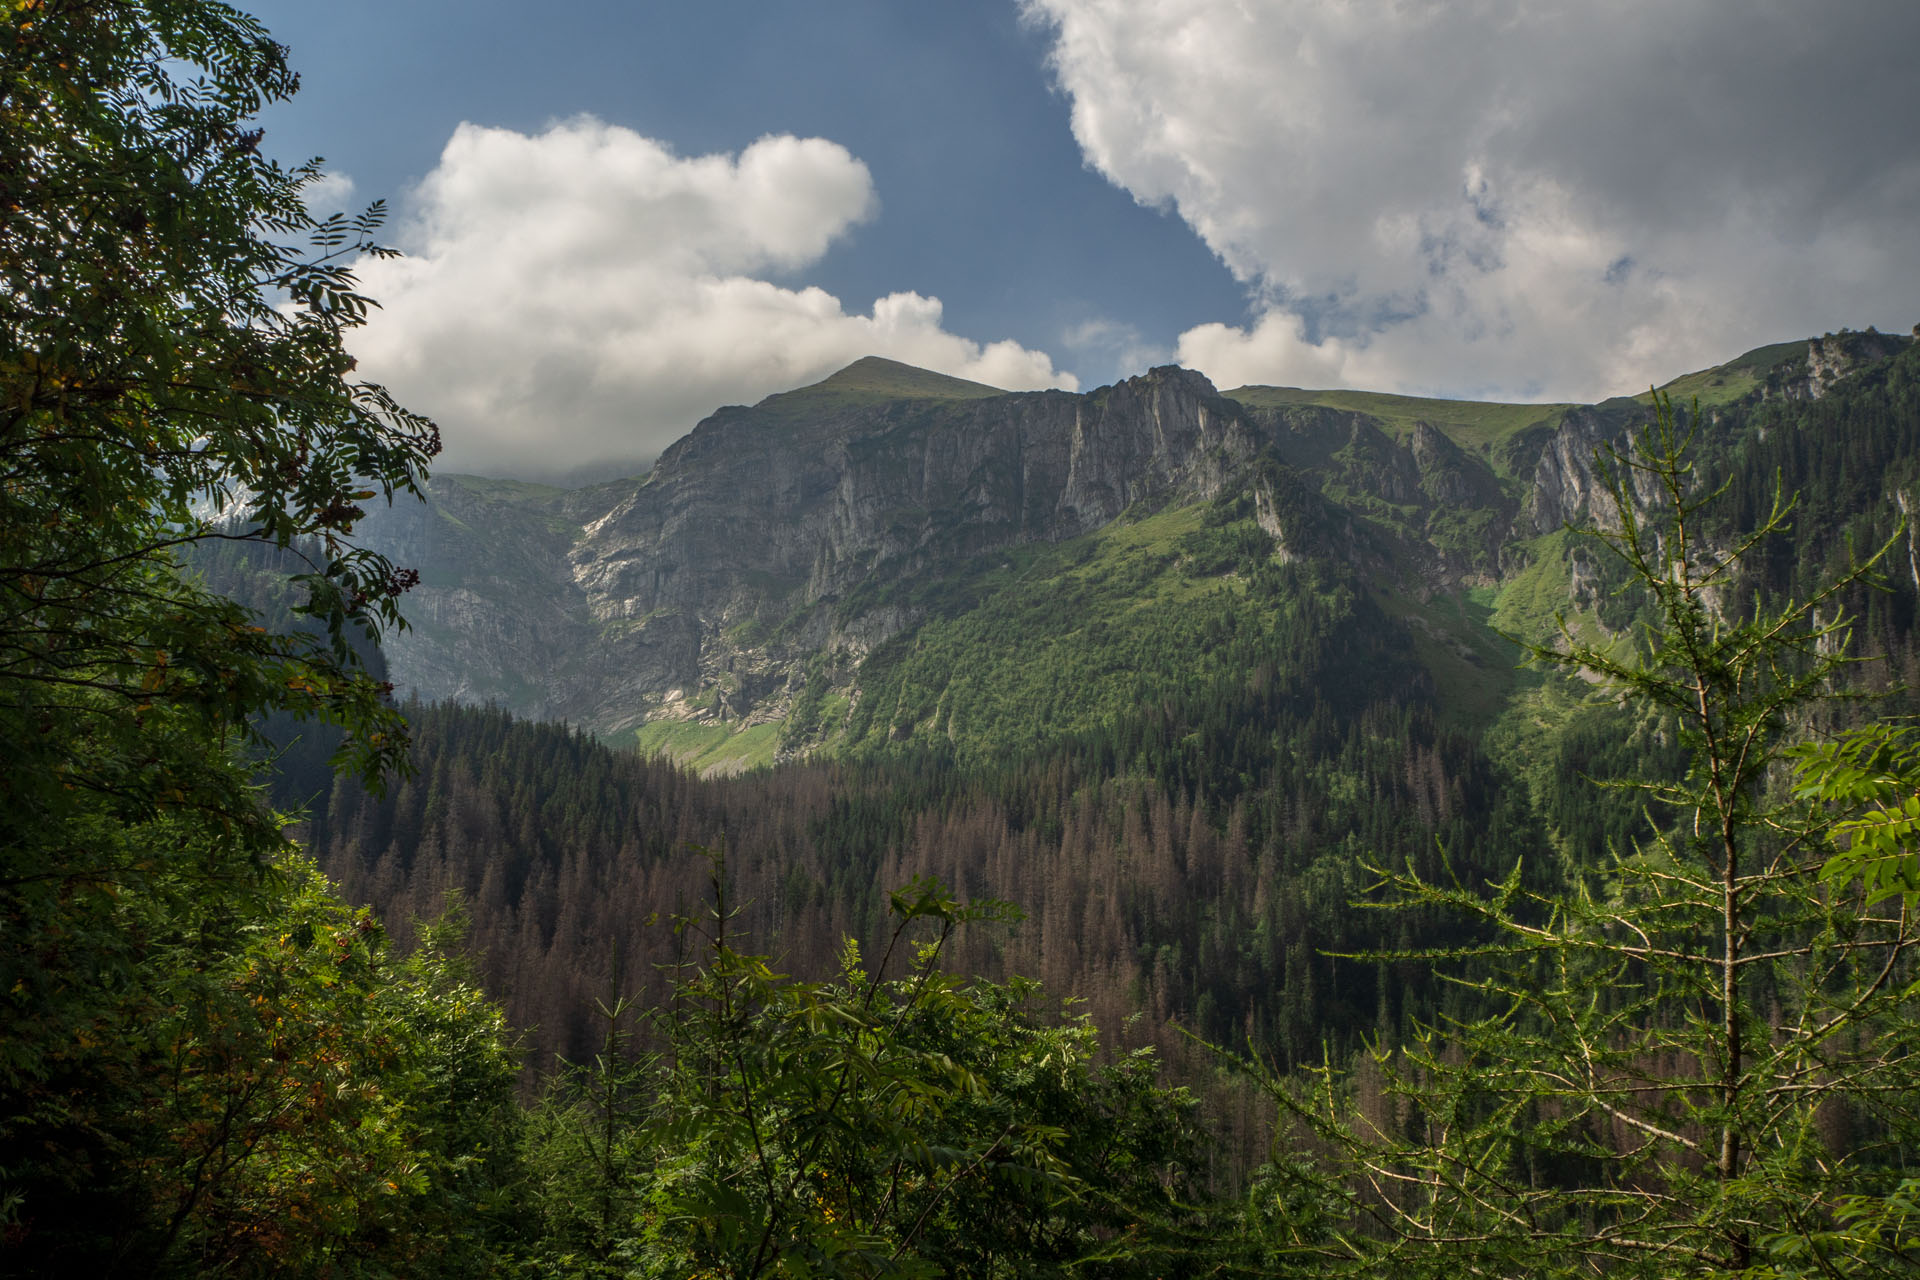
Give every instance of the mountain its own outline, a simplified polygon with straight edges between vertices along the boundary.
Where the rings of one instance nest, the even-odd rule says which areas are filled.
[[[469,477],[437,477],[432,502],[382,526],[390,551],[424,568],[411,631],[386,651],[394,679],[457,704],[411,707],[416,772],[377,797],[315,771],[278,782],[277,805],[305,808],[309,847],[349,896],[376,906],[403,940],[458,892],[469,909],[475,967],[546,1062],[595,1053],[593,1003],[615,978],[658,1000],[682,936],[656,922],[697,907],[713,869],[699,850],[725,849],[737,927],[797,975],[831,974],[847,935],[876,955],[886,946],[886,891],[922,876],[1018,907],[1022,923],[965,934],[962,972],[1036,977],[1082,1006],[1121,1046],[1150,1045],[1232,1130],[1230,1159],[1249,1169],[1272,1136],[1181,1029],[1297,1067],[1471,1008],[1427,967],[1373,956],[1472,943],[1470,921],[1368,909],[1378,866],[1481,885],[1521,870],[1545,892],[1650,832],[1644,796],[1595,782],[1672,777],[1686,758],[1666,719],[1585,682],[1517,665],[1511,636],[1625,639],[1642,616],[1618,566],[1561,522],[1617,521],[1597,482],[1595,447],[1620,444],[1651,419],[1645,396],[1588,405],[1497,406],[1279,388],[1213,389],[1193,373],[1166,369],[1088,394],[999,395],[866,361],[827,383],[712,415],[645,479],[573,491]],[[1714,603],[1732,614],[1812,589],[1852,552],[1892,538],[1920,496],[1920,345],[1870,332],[1760,350],[1677,382],[1700,484],[1720,494],[1697,529],[1707,555],[1765,518],[1778,484],[1801,497],[1790,529],[1759,547]],[[1853,619],[1854,682],[1878,715],[1912,714],[1920,678],[1920,546],[1910,530],[1897,541],[1882,584],[1829,602]],[[502,712],[570,716],[575,732]]]
[[[1593,605],[1596,580],[1559,530],[1596,512],[1595,449],[1622,442],[1651,415],[1646,394],[1589,405],[1493,404],[1262,386],[1219,392],[1199,373],[1168,366],[1090,393],[1011,393],[870,357],[812,386],[717,411],[664,453],[648,476],[573,490],[460,475],[435,477],[427,504],[381,513],[362,530],[376,547],[423,574],[408,611],[414,627],[387,646],[395,681],[427,698],[496,705],[526,717],[559,719],[720,772],[812,752],[873,751],[937,732],[961,750],[1069,735],[1131,698],[1161,692],[1187,677],[1167,667],[1201,640],[1182,624],[1248,624],[1247,588],[1256,565],[1301,560],[1344,573],[1384,612],[1453,714],[1489,719],[1508,697],[1512,654],[1494,628],[1539,631],[1555,610]],[[1667,391],[1733,432],[1766,406],[1808,406],[1865,373],[1911,355],[1912,340],[1868,331],[1765,347],[1669,385]],[[1074,671],[1073,654],[1092,655],[1064,694],[1032,702],[1045,670]]]

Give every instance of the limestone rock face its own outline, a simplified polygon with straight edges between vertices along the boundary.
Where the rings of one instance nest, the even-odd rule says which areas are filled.
[[[1370,565],[1389,572],[1412,570],[1416,591],[1443,589],[1465,582],[1479,583],[1498,568],[1500,548],[1520,507],[1519,497],[1502,481],[1489,457],[1461,446],[1434,424],[1416,419],[1398,440],[1384,430],[1382,420],[1364,413],[1310,405],[1251,411],[1250,419],[1265,432],[1272,453],[1342,502],[1353,505],[1399,533],[1397,548],[1368,545],[1359,528],[1347,522],[1352,535],[1327,551],[1355,566]],[[1290,548],[1298,548],[1270,527],[1269,532]],[[1262,528],[1275,521],[1262,507]]]
[[[665,453],[649,481],[590,528],[572,554],[573,576],[599,619],[640,619],[667,610],[713,611],[715,600],[800,594],[802,603],[833,598],[879,574],[908,574],[926,563],[1027,541],[1067,538],[1101,526],[1133,504],[1183,493],[1206,496],[1259,447],[1236,405],[1219,397],[1200,374],[1167,367],[1086,396],[1047,391],[946,404],[899,400],[806,419],[753,410],[722,410]]]
[[[427,501],[376,509],[362,525],[362,536],[396,563],[419,569],[422,583],[406,597],[407,629],[387,634],[382,646],[398,684],[425,699],[480,703],[497,702],[529,716],[558,717],[569,702],[569,690],[583,681],[577,658],[590,644],[593,634],[586,601],[571,581],[566,558],[578,526],[566,517],[500,500],[489,492],[499,483],[451,475],[430,481]]]
[[[420,623],[389,647],[401,682],[425,696],[499,702],[524,714],[565,718],[606,734],[624,731],[659,713],[750,723],[782,712],[807,657],[839,649],[856,659],[918,621],[916,609],[896,601],[863,601],[857,593],[1005,546],[1073,537],[1101,527],[1134,505],[1213,496],[1259,451],[1262,433],[1200,374],[1169,366],[1086,395],[1046,392],[968,398],[849,398],[843,403],[802,392],[716,412],[664,453],[646,480],[601,487],[599,505],[571,494],[540,504],[489,502],[483,482],[435,484],[433,504],[382,522],[374,540],[397,560],[423,567],[411,611]]]
[[[1861,368],[1892,356],[1920,337],[1920,325],[1916,325],[1913,337],[1880,333],[1871,329],[1864,331],[1844,330],[1808,340],[1806,358],[1772,380],[1762,394],[1780,396],[1790,400],[1817,400],[1823,398],[1835,383]]]
[[[1408,450],[1422,490],[1433,503],[1454,507],[1493,507],[1500,504],[1504,496],[1497,478],[1485,462],[1469,454],[1430,423],[1420,422],[1415,425],[1409,441]]]
[[[1407,505],[1419,502],[1420,486],[1419,469],[1410,451],[1396,442],[1370,421],[1359,419],[1352,424],[1347,445],[1337,456],[1344,462],[1339,473],[1353,490],[1370,493],[1392,504]]]
[[[1633,429],[1649,420],[1650,412],[1633,400],[1616,399],[1594,406],[1569,410],[1548,440],[1535,467],[1531,490],[1520,519],[1522,537],[1551,532],[1569,523],[1579,524],[1589,519],[1600,528],[1619,529],[1618,511],[1599,479],[1597,458],[1608,448],[1626,451]],[[1646,477],[1635,473],[1636,496],[1650,506],[1659,496],[1647,486]]]

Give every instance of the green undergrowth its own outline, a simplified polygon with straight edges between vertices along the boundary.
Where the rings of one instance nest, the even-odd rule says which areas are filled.
[[[1435,595],[1427,600],[1382,592],[1376,599],[1383,613],[1407,623],[1414,656],[1433,678],[1438,709],[1448,722],[1467,731],[1483,729],[1506,711],[1516,693],[1533,679],[1520,665],[1521,649],[1493,628],[1492,619],[1497,590],[1488,586]]]
[[[1571,536],[1566,530],[1558,530],[1515,545],[1515,551],[1527,561],[1524,567],[1510,574],[1493,594],[1487,623],[1493,630],[1513,636],[1526,643],[1545,643],[1558,633],[1561,616],[1568,613],[1571,572],[1569,560]]]
[[[862,694],[847,723],[845,749],[857,753],[884,751],[894,744],[945,742],[960,761],[1002,758],[1131,720],[1143,708],[1174,699],[1243,698],[1279,673],[1290,675],[1330,624],[1350,611],[1352,596],[1316,572],[1276,561],[1271,539],[1248,518],[1244,500],[1192,505],[1117,523],[1092,535],[1004,562],[963,587],[968,606],[937,614],[871,655],[858,676]]]
[[[635,733],[634,742],[642,755],[664,757],[693,772],[704,775],[729,775],[773,764],[780,744],[780,722],[770,721],[743,728],[728,723],[675,720],[653,720],[641,726]]]

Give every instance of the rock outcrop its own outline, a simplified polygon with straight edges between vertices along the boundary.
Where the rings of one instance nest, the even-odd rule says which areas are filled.
[[[877,575],[901,577],[925,565],[1026,541],[1054,541],[1100,527],[1130,506],[1185,493],[1206,497],[1255,452],[1259,442],[1239,411],[1196,372],[1164,367],[1086,396],[1047,391],[952,403],[896,400],[816,417],[788,416],[775,399],[754,409],[723,409],[666,452],[648,482],[591,527],[572,555],[573,575],[601,620],[642,619],[670,609],[712,612],[717,598],[735,601],[734,613],[773,599],[803,604],[834,599]]]
[[[1866,365],[1886,359],[1920,338],[1920,325],[1916,325],[1913,337],[1880,333],[1872,329],[1861,331],[1844,330],[1808,340],[1806,359],[1777,374],[1762,393],[1768,396],[1778,395],[1791,400],[1817,400],[1826,395],[1835,383]]]
[[[407,598],[408,629],[388,634],[382,646],[398,682],[424,699],[501,704],[532,717],[561,717],[591,678],[585,659],[595,637],[588,602],[572,581],[566,556],[580,529],[567,504],[593,500],[594,491],[556,492],[545,502],[526,503],[523,486],[452,474],[429,482],[427,501],[375,509],[360,532],[394,562],[418,569],[422,581]],[[503,501],[503,486],[519,501]]]
[[[1621,398],[1569,411],[1545,443],[1535,467],[1530,491],[1516,531],[1521,537],[1548,533],[1567,525],[1591,521],[1601,528],[1618,529],[1620,525],[1617,508],[1601,480],[1599,468],[1607,450],[1629,451],[1633,430],[1651,419],[1651,412],[1637,401]],[[1636,472],[1628,479],[1642,505],[1659,501],[1645,475]]]

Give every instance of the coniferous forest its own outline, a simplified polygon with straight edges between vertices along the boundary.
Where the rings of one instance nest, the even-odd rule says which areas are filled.
[[[0,1276],[1885,1276],[1920,1267],[1920,744],[1911,729],[1920,569],[1904,510],[1920,474],[1920,344],[1878,336],[1817,396],[1777,360],[1718,401],[1650,394],[1599,447],[1581,526],[1493,547],[1473,519],[1364,490],[1363,431],[1321,461],[1270,444],[1214,490],[1141,506],[1105,529],[967,562],[916,624],[860,658],[823,655],[796,688],[777,765],[713,776],[576,727],[396,694],[386,656],[420,576],[356,534],[374,506],[421,501],[439,429],[357,375],[345,344],[369,310],[350,267],[380,247],[382,211],[318,217],[302,197],[322,176],[263,156],[253,118],[297,87],[283,50],[253,18],[204,0],[28,0],[7,12],[0,72],[0,1070]],[[1416,520],[1479,575],[1453,595],[1388,573]]]

